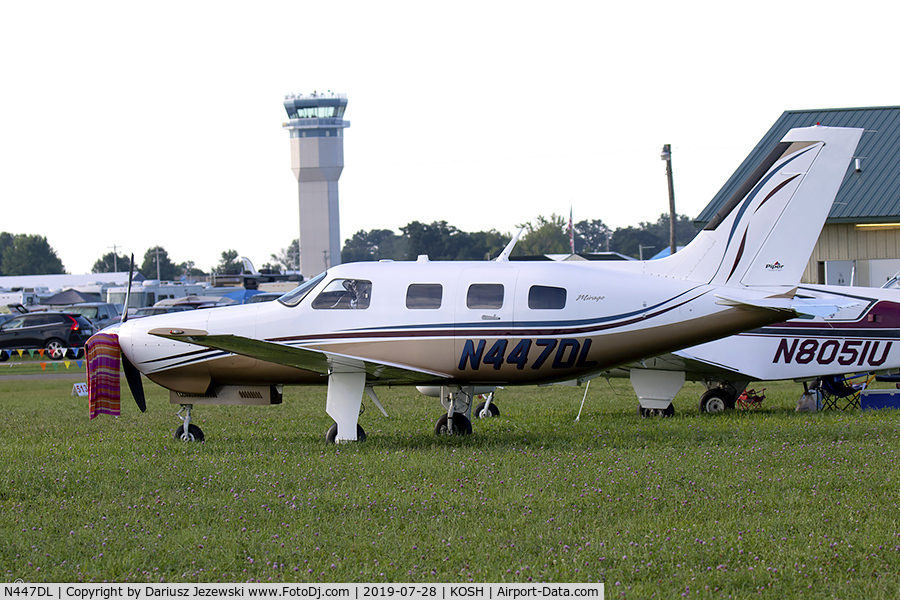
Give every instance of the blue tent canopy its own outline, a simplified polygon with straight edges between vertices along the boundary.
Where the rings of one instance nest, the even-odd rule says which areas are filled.
[[[243,304],[251,297],[260,293],[262,293],[258,290],[238,290],[236,291],[227,293],[222,297],[228,298],[234,300],[238,303]]]

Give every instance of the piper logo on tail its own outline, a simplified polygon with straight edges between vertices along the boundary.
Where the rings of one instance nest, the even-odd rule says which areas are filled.
[[[783,264],[778,261],[774,262],[776,263],[766,264],[765,266],[766,270],[775,271],[779,271],[783,269],[784,268],[784,264]]]

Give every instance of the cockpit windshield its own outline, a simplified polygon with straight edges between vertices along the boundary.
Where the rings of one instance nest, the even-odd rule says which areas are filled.
[[[323,272],[318,275],[302,283],[301,285],[280,297],[276,300],[284,305],[290,307],[297,306],[314,287],[323,280],[327,272]]]

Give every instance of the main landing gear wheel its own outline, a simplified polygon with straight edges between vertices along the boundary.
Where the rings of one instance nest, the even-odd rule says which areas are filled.
[[[723,412],[727,409],[733,409],[735,405],[735,399],[728,391],[722,388],[714,388],[705,392],[700,398],[699,405],[699,409],[701,413],[719,413]]]
[[[335,423],[327,430],[326,437],[326,442],[330,444],[336,443],[337,429],[337,424]],[[362,427],[357,423],[357,441],[362,442],[366,441],[366,434]]]
[[[488,405],[487,402],[481,402],[476,407],[473,414],[476,418],[481,419],[497,417],[501,414],[496,404],[492,403]]]
[[[465,415],[460,413],[454,413],[452,421],[452,429],[449,425],[450,421],[447,414],[442,415],[435,424],[435,434],[439,436],[448,435],[471,435],[473,430],[471,423]]]
[[[657,409],[645,408],[639,405],[638,406],[638,413],[641,418],[659,417],[663,417],[665,418],[674,416],[675,412],[674,405],[670,403],[665,409]]]
[[[184,426],[180,425],[175,431],[174,436],[174,440],[178,441],[197,442],[204,442],[204,435],[201,429],[197,426],[191,423],[188,428],[188,435],[184,436]]]

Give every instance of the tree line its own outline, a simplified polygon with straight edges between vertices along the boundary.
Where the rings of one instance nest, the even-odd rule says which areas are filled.
[[[489,260],[496,257],[512,238],[512,234],[493,230],[470,233],[460,230],[444,221],[438,221],[427,224],[414,221],[399,229],[400,235],[385,229],[361,230],[345,241],[341,256],[342,262],[372,261],[381,259],[414,260],[420,255],[428,255],[431,260]],[[599,220],[584,220],[573,224],[575,253],[617,252],[626,256],[647,258],[670,246],[670,219],[668,213],[662,213],[656,222],[642,222],[637,225],[613,230]],[[551,213],[550,217],[539,216],[532,222],[519,225],[524,231],[511,256],[522,256],[569,253],[571,249],[568,221],[562,216]],[[699,231],[690,218],[680,214],[676,219],[676,240],[679,247],[687,244]]]
[[[341,255],[341,262],[375,261],[384,259],[414,260],[421,255],[428,255],[431,260],[489,260],[495,258],[511,240],[513,234],[496,230],[465,232],[443,220],[427,224],[414,221],[399,228],[399,234],[387,229],[360,230],[345,241]],[[637,225],[613,230],[599,220],[583,220],[573,225],[575,251],[580,253],[615,252],[636,258],[651,256],[669,247],[669,214],[663,213],[656,222],[642,222]],[[66,272],[61,260],[44,236],[0,232],[0,276],[62,274]],[[569,223],[563,216],[552,214],[548,217],[539,216],[532,222],[519,225],[524,231],[513,252],[513,256],[569,253],[570,249]],[[154,246],[146,251],[137,270],[147,278],[169,280],[189,279],[208,275],[191,261],[174,263],[162,246]],[[297,238],[269,257],[259,270],[265,272],[295,271],[299,269],[299,243]],[[93,273],[117,272],[127,271],[130,257],[110,251],[97,259],[92,268]],[[687,244],[699,230],[688,216],[679,215],[676,220],[676,239],[679,246]],[[222,251],[220,262],[212,270],[218,273],[235,273],[241,270],[240,255],[235,249]]]

